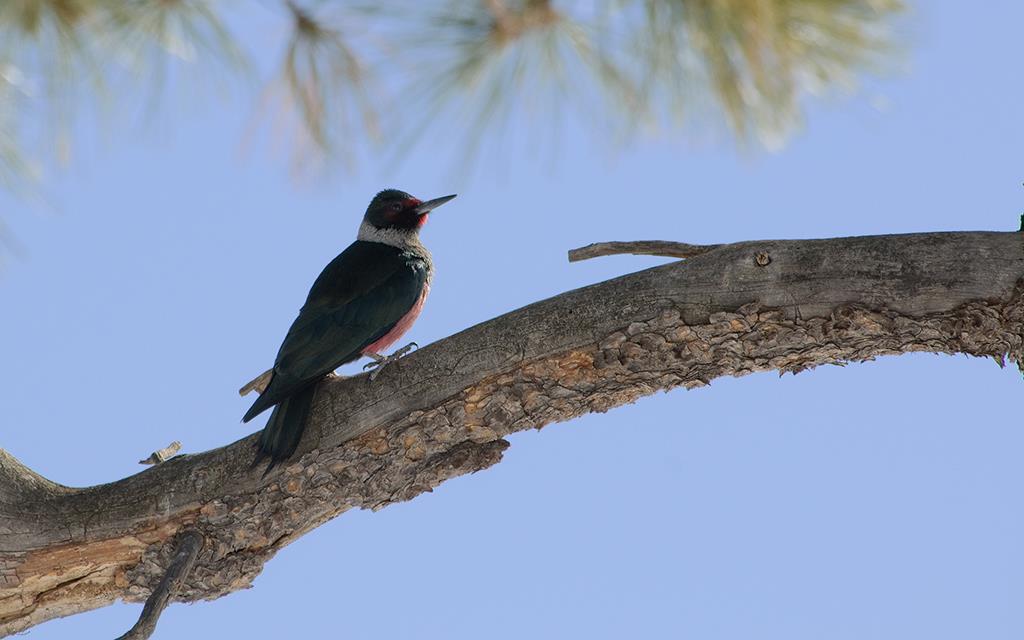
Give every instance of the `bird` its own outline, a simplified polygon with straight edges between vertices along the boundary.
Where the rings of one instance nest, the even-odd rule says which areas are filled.
[[[271,460],[264,474],[295,452],[308,420],[317,383],[337,368],[365,356],[374,360],[364,368],[374,368],[369,377],[372,381],[383,368],[416,346],[414,342],[386,356],[382,353],[400,339],[418,318],[430,289],[433,273],[433,258],[418,237],[431,211],[455,198],[455,194],[424,201],[396,188],[378,192],[367,208],[358,231],[357,239],[325,267],[313,284],[304,303],[282,342],[272,369],[242,389],[243,396],[248,388],[262,388],[259,396],[242,418],[246,423],[273,406],[273,410],[259,438],[253,468],[266,458]]]

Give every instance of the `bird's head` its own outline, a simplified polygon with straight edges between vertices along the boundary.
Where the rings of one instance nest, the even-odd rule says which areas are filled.
[[[430,211],[456,197],[454,194],[426,201],[422,201],[405,192],[393,189],[388,189],[380,192],[375,196],[368,207],[363,221],[364,227],[368,225],[374,229],[386,232],[413,234],[417,233],[426,222]]]

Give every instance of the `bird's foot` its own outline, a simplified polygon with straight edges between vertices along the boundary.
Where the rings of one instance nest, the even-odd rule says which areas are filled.
[[[364,366],[364,370],[373,369],[369,376],[370,381],[375,380],[382,370],[389,364],[399,359],[414,349],[419,347],[417,343],[413,342],[401,348],[386,356],[372,353],[365,353],[364,355],[373,359],[373,362],[369,363]]]

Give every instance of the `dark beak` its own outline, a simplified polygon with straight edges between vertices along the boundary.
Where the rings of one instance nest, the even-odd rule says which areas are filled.
[[[414,212],[419,215],[423,215],[455,198],[457,194],[450,195],[433,199],[422,203],[415,208]]]

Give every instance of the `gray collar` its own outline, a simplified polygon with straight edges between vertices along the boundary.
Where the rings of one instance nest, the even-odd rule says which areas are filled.
[[[375,242],[388,245],[402,249],[422,249],[423,247],[419,239],[418,230],[406,230],[390,228],[388,229],[382,229],[364,221],[359,228],[357,239],[364,241]]]

